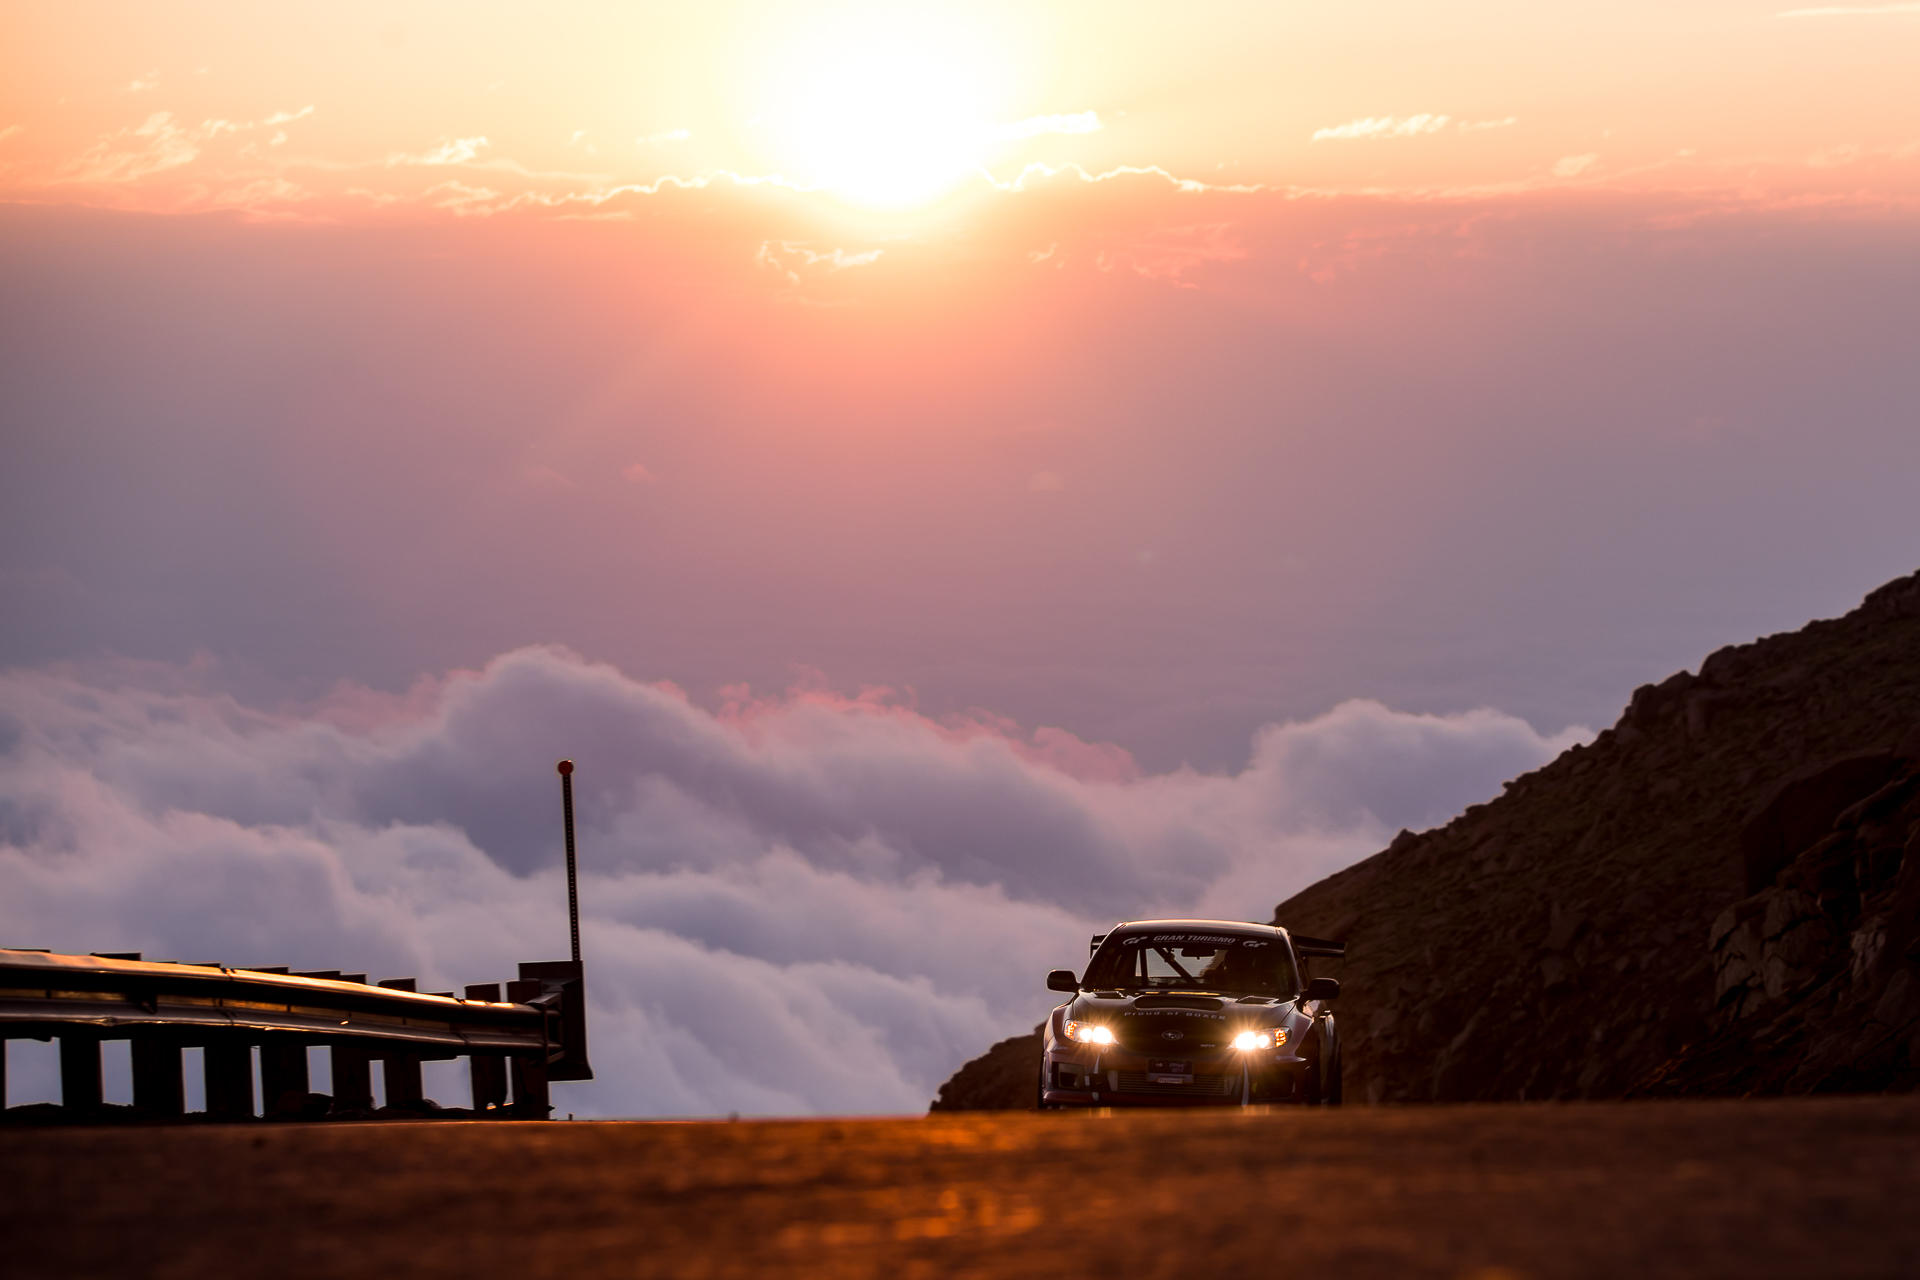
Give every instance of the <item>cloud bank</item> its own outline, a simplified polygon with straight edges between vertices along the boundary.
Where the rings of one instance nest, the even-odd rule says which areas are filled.
[[[416,975],[427,990],[510,976],[515,961],[564,955],[566,940],[554,759],[575,757],[596,1083],[562,1086],[558,1105],[582,1115],[918,1111],[951,1069],[995,1039],[1030,1026],[1049,1004],[1038,975],[1081,958],[1087,933],[1118,918],[1194,912],[1260,920],[1280,897],[1380,846],[1396,827],[1437,822],[1569,745],[1495,711],[1421,717],[1354,700],[1310,721],[1264,728],[1238,775],[1143,774],[1124,751],[1047,728],[1027,733],[986,716],[938,723],[879,691],[852,698],[810,689],[758,700],[743,691],[717,710],[558,649],[529,647],[395,698],[352,690],[300,711],[265,711],[195,686],[192,668],[17,671],[0,678],[0,943],[72,951],[139,949],[156,958],[365,969],[375,977]]]

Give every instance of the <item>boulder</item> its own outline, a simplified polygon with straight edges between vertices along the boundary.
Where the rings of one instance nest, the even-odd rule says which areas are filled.
[[[1879,790],[1899,769],[1902,762],[1890,748],[1839,757],[1799,771],[1783,780],[1741,830],[1740,845],[1747,893],[1756,893],[1763,889],[1808,846],[1831,829],[1837,817],[1855,803]]]

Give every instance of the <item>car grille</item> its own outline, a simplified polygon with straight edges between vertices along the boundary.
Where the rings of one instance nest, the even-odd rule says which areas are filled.
[[[1120,1044],[1127,1049],[1163,1057],[1187,1056],[1214,1048],[1230,1038],[1228,1025],[1222,1020],[1208,1018],[1162,1014],[1124,1018],[1115,1029]],[[1177,1038],[1168,1039],[1167,1032],[1177,1033]]]
[[[1177,1096],[1224,1096],[1230,1092],[1229,1084],[1237,1086],[1238,1078],[1220,1075],[1195,1075],[1191,1084],[1166,1084],[1150,1082],[1146,1072],[1118,1072],[1120,1093]]]

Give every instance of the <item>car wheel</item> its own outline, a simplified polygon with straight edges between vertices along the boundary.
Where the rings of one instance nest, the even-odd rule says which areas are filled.
[[[1314,1034],[1300,1088],[1302,1104],[1310,1106],[1336,1106],[1341,1104],[1341,1063],[1337,1038],[1323,1024]]]

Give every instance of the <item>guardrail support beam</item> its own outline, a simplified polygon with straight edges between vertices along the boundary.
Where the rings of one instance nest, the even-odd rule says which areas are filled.
[[[136,1107],[162,1115],[179,1116],[185,1111],[183,1068],[181,1046],[173,1037],[165,1035],[145,1035],[134,1038],[131,1043],[131,1059],[133,1079],[133,1102]]]
[[[68,1029],[59,1034],[59,1050],[62,1105],[69,1110],[96,1110],[102,1105],[101,1037],[90,1031]]]
[[[508,1093],[507,1062],[503,1055],[475,1053],[469,1057],[473,1111],[483,1111],[491,1106],[496,1107],[506,1105]]]
[[[373,1104],[369,1056],[366,1050],[359,1045],[335,1044],[330,1050],[334,1109],[371,1109]]]
[[[386,1099],[387,1106],[420,1101],[423,1096],[421,1058],[415,1054],[394,1051],[388,1053],[383,1064]]]
[[[299,1113],[310,1087],[307,1048],[303,1042],[291,1038],[276,1037],[264,1041],[261,1046],[260,1058],[262,1093],[262,1110]]]
[[[203,1050],[206,1107],[208,1115],[251,1116],[255,1114],[252,1048],[245,1040],[222,1038],[206,1044]]]
[[[525,1057],[514,1057],[512,1061],[513,1105],[516,1111],[524,1117],[545,1119],[551,1110],[547,1074],[545,1064],[534,1059]]]

